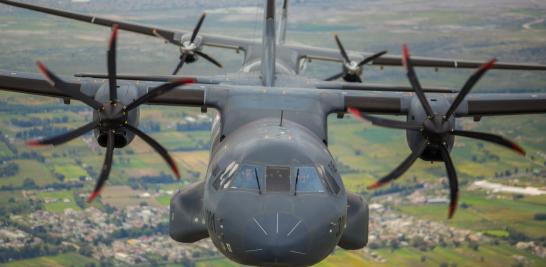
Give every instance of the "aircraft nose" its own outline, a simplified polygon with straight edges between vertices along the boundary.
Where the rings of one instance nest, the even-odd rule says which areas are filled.
[[[274,213],[266,213],[258,216],[252,217],[245,227],[245,234],[244,251],[247,257],[256,259],[260,262],[264,262],[276,264],[292,263],[301,261],[307,257],[309,252],[309,243],[308,228],[304,220],[290,214],[276,212]]]

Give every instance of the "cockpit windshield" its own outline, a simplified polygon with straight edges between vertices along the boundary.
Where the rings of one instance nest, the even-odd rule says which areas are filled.
[[[334,178],[329,176],[324,170],[318,167],[306,166],[293,167],[291,166],[266,166],[246,164],[240,165],[234,162],[227,166],[225,170],[221,172],[214,170],[212,175],[216,177],[213,183],[213,187],[217,190],[224,190],[228,189],[239,190],[248,190],[257,191],[261,194],[264,192],[294,192],[295,194],[302,193],[322,193],[327,192],[337,194],[340,188],[336,183]]]
[[[315,168],[313,167],[298,167],[296,171],[295,191],[296,193],[303,192],[325,192],[326,185],[324,184],[324,180],[319,177]]]
[[[263,172],[263,168],[259,166],[246,165],[242,165],[239,170],[233,178],[227,184],[227,188],[234,189],[243,189],[260,190],[260,178]]]

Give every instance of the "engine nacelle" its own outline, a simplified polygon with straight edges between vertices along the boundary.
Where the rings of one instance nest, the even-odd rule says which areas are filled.
[[[200,181],[184,187],[171,198],[170,205],[169,233],[171,238],[176,241],[186,243],[192,243],[208,237],[209,235],[207,227],[203,213],[204,181]]]
[[[414,97],[411,102],[407,118],[408,122],[423,124],[427,117],[427,115],[418,98]],[[439,114],[445,114],[450,105],[447,99],[438,97],[427,97],[427,98],[434,113]],[[407,142],[411,150],[415,151],[418,145],[426,138],[422,132],[409,130],[406,132]],[[434,145],[429,145],[421,155],[420,158],[426,161],[443,161],[438,147]],[[449,136],[446,141],[448,150],[451,151],[454,143],[454,136]],[[455,118],[451,117],[447,122],[450,128],[455,128]]]
[[[369,209],[368,204],[360,195],[351,192],[347,192],[347,214],[346,227],[338,244],[342,248],[348,250],[355,250],[360,249],[366,246],[368,242]]]
[[[124,106],[130,103],[138,97],[138,89],[133,85],[128,83],[118,85],[117,95],[119,104]],[[115,133],[115,147],[120,148],[124,147],[130,143],[134,138],[134,134],[124,128],[118,128]],[[108,84],[104,84],[97,92],[95,96],[96,100],[102,103],[109,103],[109,88]],[[98,126],[93,132],[98,144],[103,147],[106,147],[107,143],[107,133]],[[136,108],[128,112],[127,118],[127,122],[133,126],[138,127],[139,121],[139,108]],[[93,111],[93,119],[97,120],[100,115],[98,111]]]

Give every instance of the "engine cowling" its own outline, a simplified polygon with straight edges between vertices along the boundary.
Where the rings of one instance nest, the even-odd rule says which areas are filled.
[[[423,107],[416,96],[412,99],[407,118],[407,121],[413,123],[423,124],[427,118],[427,115]],[[408,130],[406,132],[407,143],[411,150],[413,151],[417,150],[418,145],[425,139],[430,138],[425,130],[422,131]],[[440,148],[432,144],[427,146],[423,153],[421,154],[420,158],[426,161],[443,161],[440,150]],[[433,111],[437,114],[443,114],[446,112],[450,105],[446,98],[429,97],[428,100]],[[445,141],[450,152],[453,147],[455,136],[450,136]],[[455,128],[455,117],[450,117],[445,125],[445,127]]]

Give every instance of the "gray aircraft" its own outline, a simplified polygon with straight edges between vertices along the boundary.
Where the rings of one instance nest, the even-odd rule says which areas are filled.
[[[104,164],[89,202],[97,197],[110,172],[114,149],[128,146],[136,135],[153,147],[165,160],[178,177],[176,164],[165,148],[137,128],[139,120],[139,106],[143,104],[200,107],[203,113],[209,108],[218,111],[212,126],[210,158],[205,180],[183,188],[172,197],[170,208],[170,236],[178,242],[193,242],[210,237],[218,250],[231,260],[248,265],[271,266],[305,266],[317,263],[330,254],[336,246],[346,249],[360,249],[368,243],[368,204],[357,194],[346,191],[332,155],[328,149],[327,116],[335,113],[339,119],[348,113],[379,126],[406,130],[408,144],[412,152],[396,169],[369,188],[376,188],[401,176],[417,159],[444,162],[450,187],[449,218],[457,207],[458,188],[457,175],[450,156],[455,136],[468,137],[501,145],[521,154],[526,153],[518,145],[500,136],[455,128],[457,118],[499,115],[546,113],[546,94],[469,94],[470,90],[488,69],[529,70],[546,71],[546,65],[486,62],[418,57],[410,57],[408,47],[404,46],[402,55],[386,55],[384,51],[377,53],[361,53],[346,50],[336,35],[337,50],[312,47],[285,42],[288,2],[283,1],[281,16],[276,22],[275,0],[266,0],[262,40],[252,40],[199,33],[204,14],[193,31],[182,31],[141,25],[14,1],[0,0],[4,4],[113,28],[107,58],[107,74],[79,74],[75,77],[58,77],[39,62],[38,67],[42,75],[0,71],[0,89],[60,98],[69,104],[71,100],[81,101],[93,109],[93,121],[68,133],[55,137],[29,141],[29,145],[60,145],[92,130],[99,144],[107,149]],[[116,46],[118,29],[142,34],[161,39],[180,48],[180,62],[171,75],[116,74]],[[221,67],[219,62],[202,50],[207,47],[218,47],[244,52],[244,62],[239,72],[227,75],[202,77],[183,77],[176,75],[184,64],[203,59]],[[421,87],[413,67],[454,68],[477,68],[460,91]],[[369,64],[383,66],[405,66],[411,86],[406,87],[361,83],[362,69]],[[311,60],[338,62],[342,64],[341,72],[323,81],[299,75],[304,63]],[[369,114],[406,115],[407,121],[393,120]]]

